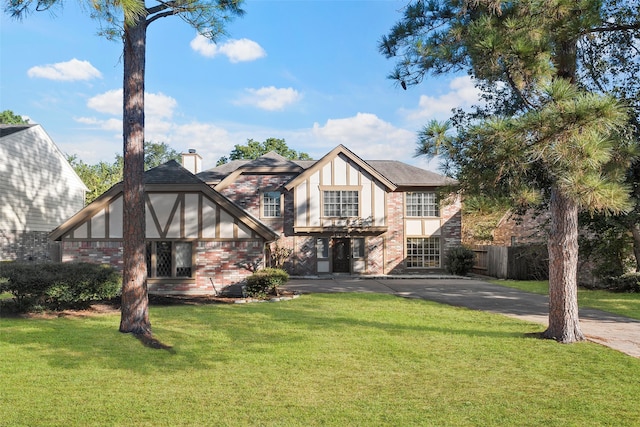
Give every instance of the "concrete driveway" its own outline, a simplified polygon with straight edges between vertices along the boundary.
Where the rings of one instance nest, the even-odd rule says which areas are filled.
[[[440,303],[497,313],[524,320],[548,325],[548,297],[488,283],[481,280],[446,276],[411,278],[356,278],[349,276],[336,276],[329,278],[292,278],[284,288],[302,293],[370,292],[375,293],[386,293],[408,298],[419,298]],[[632,356],[640,358],[640,321],[593,309],[581,309],[579,314],[582,329],[588,340],[613,348]]]

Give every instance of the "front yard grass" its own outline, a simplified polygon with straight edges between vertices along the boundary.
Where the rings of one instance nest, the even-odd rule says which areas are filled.
[[[406,426],[417,425],[458,426],[612,426],[640,425],[637,397],[640,393],[640,360],[589,342],[565,345],[535,337],[544,327],[494,314],[385,295],[367,294],[315,294],[284,302],[245,304],[151,307],[151,317],[156,339],[173,347],[171,351],[149,349],[132,336],[118,333],[119,315],[44,319],[0,318],[0,426]]]
[[[593,290],[578,288],[578,301],[579,307],[587,307],[601,310],[635,319],[640,320],[640,294],[636,293],[619,293],[600,290]],[[548,281],[528,281],[506,280],[495,280],[486,281],[499,285],[515,288],[526,291],[541,294],[548,295],[549,284]]]

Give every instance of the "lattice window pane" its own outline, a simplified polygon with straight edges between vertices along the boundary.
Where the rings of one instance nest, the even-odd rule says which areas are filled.
[[[146,251],[145,256],[146,260],[147,274],[150,278],[152,275],[152,243],[147,241],[146,246]]]
[[[175,243],[176,271],[176,277],[191,277],[192,273],[192,243]]]
[[[172,263],[171,242],[165,241],[160,242],[156,242],[156,271],[158,277],[172,277]]]

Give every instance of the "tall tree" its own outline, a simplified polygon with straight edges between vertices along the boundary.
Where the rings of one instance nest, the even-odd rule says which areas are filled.
[[[248,139],[246,145],[240,145],[236,144],[228,157],[222,157],[217,161],[217,166],[224,164],[231,160],[255,159],[269,152],[273,151],[288,159],[295,160],[311,160],[310,156],[306,153],[302,152],[298,152],[288,147],[284,139],[274,138],[269,138],[262,142],[256,141],[252,139]]]
[[[105,26],[101,34],[110,38],[122,40],[124,45],[123,104],[123,155],[124,163],[123,202],[125,214],[123,220],[124,241],[123,250],[123,280],[120,331],[142,335],[151,334],[151,324],[149,320],[146,263],[144,185],[143,179],[144,163],[144,97],[146,42],[146,32],[149,25],[162,18],[176,15],[196,29],[201,34],[213,40],[224,33],[224,26],[232,18],[243,14],[241,7],[242,0],[181,0],[167,1],[155,0],[153,6],[147,7],[144,0],[96,0],[88,2],[93,17],[100,19]],[[13,0],[7,3],[6,10],[11,16],[19,18],[34,10],[43,11],[62,4],[63,0]]]
[[[486,105],[469,114],[458,113],[452,120],[457,132],[454,136],[438,123],[425,127],[419,134],[418,154],[443,155],[448,172],[456,175],[467,190],[509,196],[521,206],[542,201],[548,203],[551,215],[551,227],[548,245],[550,258],[549,325],[543,336],[563,342],[572,342],[584,339],[578,320],[577,293],[577,213],[581,209],[625,210],[627,189],[621,183],[622,169],[634,154],[634,144],[627,139],[621,129],[626,112],[608,96],[592,96],[577,89],[584,66],[581,60],[592,43],[607,34],[625,34],[621,39],[635,41],[636,51],[640,35],[639,7],[637,2],[617,0],[522,0],[515,2],[496,0],[450,0],[430,1],[416,0],[406,7],[403,17],[380,42],[380,51],[388,57],[400,57],[392,76],[404,87],[419,84],[428,73],[442,74],[467,71],[484,91]],[[633,62],[634,50],[626,50],[623,56],[612,55],[604,60]],[[607,73],[594,71],[593,78],[608,79]]]
[[[13,111],[9,110],[5,110],[1,112],[0,113],[0,124],[28,124],[28,121],[23,119],[21,115],[16,115]]]

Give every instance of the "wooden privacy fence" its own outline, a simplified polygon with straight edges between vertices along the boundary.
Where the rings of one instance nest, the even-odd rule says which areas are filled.
[[[527,280],[543,280],[548,278],[548,253],[545,245],[529,245],[525,246],[475,246],[471,248],[475,252],[474,272],[481,274],[502,279]]]

